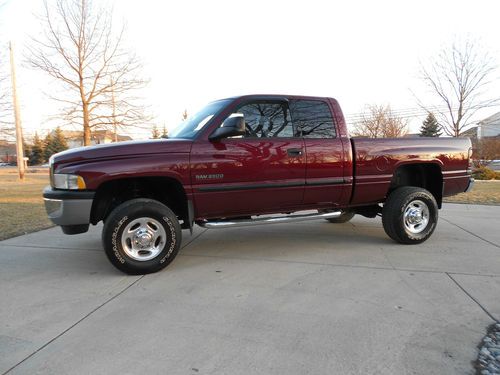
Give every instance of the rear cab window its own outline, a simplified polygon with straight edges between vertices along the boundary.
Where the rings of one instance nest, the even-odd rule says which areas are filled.
[[[307,138],[336,138],[336,131],[329,105],[325,101],[317,100],[306,100],[294,99],[289,101],[289,106],[294,127],[295,128],[296,136]]]

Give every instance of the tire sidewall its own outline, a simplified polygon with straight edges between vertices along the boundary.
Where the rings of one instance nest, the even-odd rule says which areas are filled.
[[[411,194],[404,200],[400,210],[398,219],[401,232],[404,232],[407,241],[413,243],[420,243],[426,240],[430,236],[431,236],[436,227],[438,219],[438,210],[437,205],[431,194],[424,191],[419,191]],[[418,233],[413,233],[408,230],[404,224],[404,213],[409,204],[416,200],[420,200],[424,202],[427,206],[429,211],[429,222],[426,227],[422,232]]]
[[[115,209],[106,222],[103,232],[103,240],[106,253],[110,261],[119,269],[130,274],[141,274],[155,272],[167,266],[176,256],[180,246],[181,238],[181,231],[177,219],[170,209],[159,202],[153,200],[145,201],[131,201],[123,204]],[[163,249],[156,257],[147,261],[139,261],[132,258],[127,255],[123,248],[121,239],[124,230],[129,222],[141,217],[148,217],[157,220],[163,227],[166,233],[167,238]]]

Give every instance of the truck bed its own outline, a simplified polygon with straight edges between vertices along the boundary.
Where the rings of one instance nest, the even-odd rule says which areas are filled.
[[[421,163],[431,163],[439,168],[444,183],[443,190],[443,196],[453,195],[462,192],[467,188],[469,180],[468,169],[468,157],[471,150],[471,141],[467,138],[414,138],[387,138],[383,139],[361,138],[351,138],[353,153],[353,192],[350,204],[361,205],[379,202],[385,200],[388,191],[395,171],[403,165],[417,165]]]

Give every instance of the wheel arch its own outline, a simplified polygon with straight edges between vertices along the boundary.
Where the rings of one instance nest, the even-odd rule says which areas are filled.
[[[402,163],[398,165],[393,174],[387,195],[387,196],[396,189],[403,186],[411,186],[424,188],[430,192],[435,198],[439,209],[442,205],[443,189],[443,178],[441,166],[438,162],[419,162],[415,163]]]
[[[183,223],[182,227],[188,228],[191,221],[192,209],[185,190],[181,182],[175,178],[166,176],[147,176],[145,177],[130,177],[113,179],[102,183],[96,190],[91,210],[90,220],[92,224],[96,224],[107,217],[113,209],[122,203],[131,199],[138,198],[147,198],[154,199],[164,204],[172,210]]]

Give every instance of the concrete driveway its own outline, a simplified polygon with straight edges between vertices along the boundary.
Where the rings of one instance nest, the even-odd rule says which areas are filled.
[[[420,246],[396,245],[385,236],[380,221],[356,217],[349,224],[332,224],[322,221],[281,225],[206,231],[198,228],[193,236],[184,231],[184,246],[178,258],[163,272],[145,276],[126,276],[112,268],[101,249],[99,227],[84,235],[65,236],[56,228],[0,242],[0,373],[19,374],[138,374],[442,374],[473,373],[471,363],[477,356],[476,346],[484,335],[487,326],[500,317],[500,206],[447,205],[441,211],[440,223],[432,238]]]

